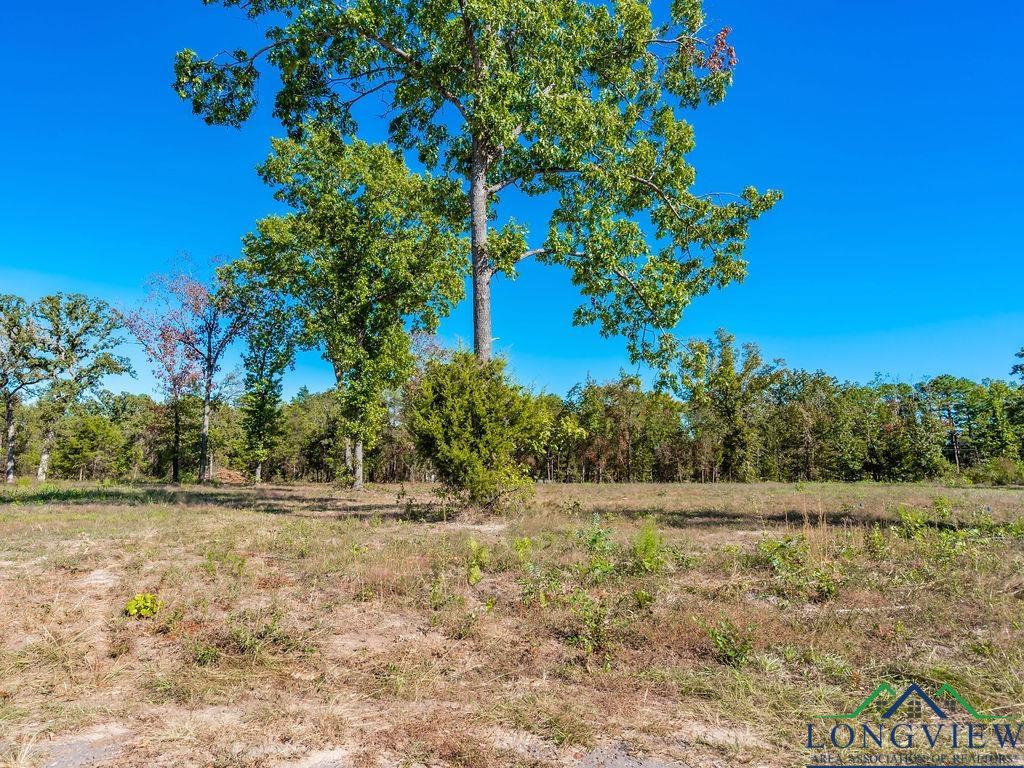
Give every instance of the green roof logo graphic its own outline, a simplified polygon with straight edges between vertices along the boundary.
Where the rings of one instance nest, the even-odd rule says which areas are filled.
[[[927,709],[941,719],[946,719],[949,715],[935,700],[947,697],[955,701],[967,715],[977,720],[999,720],[1008,718],[997,715],[982,714],[950,684],[944,684],[930,695],[916,683],[911,684],[904,691],[899,692],[887,682],[881,682],[852,712],[840,714],[817,715],[817,719],[839,719],[843,720],[856,719],[873,706],[882,697],[895,698],[894,702],[889,706],[881,716],[884,720],[894,716],[909,699],[917,699],[921,704],[923,709]]]

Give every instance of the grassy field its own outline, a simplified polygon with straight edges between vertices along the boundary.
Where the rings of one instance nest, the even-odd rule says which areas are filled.
[[[506,518],[444,517],[427,504],[430,488],[386,486],[355,493],[327,487],[101,488],[26,486],[0,492],[0,766],[521,766],[638,767],[803,764],[801,738],[808,717],[853,707],[878,680],[950,683],[989,713],[1020,714],[1024,692],[1019,670],[1024,659],[1024,490],[948,489],[935,485],[713,485],[541,486],[535,498]],[[159,604],[133,601],[147,617],[124,614],[136,594],[153,594]]]

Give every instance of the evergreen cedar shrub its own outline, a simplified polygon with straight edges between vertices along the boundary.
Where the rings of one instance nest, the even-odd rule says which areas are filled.
[[[471,352],[459,351],[447,362],[430,361],[410,401],[409,429],[420,455],[431,460],[447,494],[470,504],[493,508],[513,498],[521,498],[531,491],[527,469],[519,459],[539,436],[544,427],[543,414],[536,401],[522,388],[510,383],[505,377],[505,360],[478,361]]]

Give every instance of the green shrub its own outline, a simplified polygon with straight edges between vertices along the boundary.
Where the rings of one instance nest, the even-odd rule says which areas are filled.
[[[531,606],[535,605],[543,609],[559,598],[563,591],[564,586],[561,575],[557,570],[543,570],[532,562],[525,565],[525,575],[519,581],[521,589],[521,598],[525,606]]]
[[[843,581],[843,575],[839,569],[834,567],[820,567],[812,569],[803,585],[804,591],[812,601],[822,602],[835,597]]]
[[[935,516],[935,520],[940,523],[948,526],[954,522],[953,515],[953,505],[950,499],[944,496],[938,496],[933,501],[933,511]]]
[[[600,524],[600,516],[595,513],[590,527],[577,532],[577,536],[582,540],[589,556],[587,561],[581,567],[581,574],[594,583],[600,583],[616,571],[615,545],[611,538],[611,531]]]
[[[713,654],[716,660],[723,664],[737,668],[744,666],[748,661],[754,645],[749,630],[742,630],[729,620],[723,620],[715,624],[705,625],[705,630],[711,643]]]
[[[149,593],[138,593],[125,604],[124,614],[135,618],[151,618],[156,616],[163,604],[156,595]]]
[[[867,533],[865,537],[865,549],[869,557],[873,560],[882,560],[887,559],[890,555],[885,533],[879,524],[875,523]]]
[[[1024,463],[1015,460],[1007,457],[998,457],[989,460],[983,464],[968,471],[968,477],[974,484],[989,485],[1024,485]]]
[[[534,546],[532,539],[526,535],[515,539],[512,545],[517,557],[518,561],[523,564],[530,562]]]
[[[428,604],[433,611],[439,611],[445,608],[450,604],[456,601],[457,595],[453,594],[449,588],[447,579],[443,572],[437,574],[431,584],[428,596]]]
[[[598,653],[607,653],[610,649],[610,632],[611,618],[609,608],[603,600],[590,596],[585,590],[577,589],[567,599],[573,617],[574,625],[568,636],[568,642],[578,647],[587,655]]]
[[[908,539],[917,539],[921,537],[931,521],[928,511],[902,505],[897,508],[897,514],[899,521],[899,525],[898,530],[901,536]]]
[[[494,507],[510,497],[527,493],[531,485],[522,458],[533,449],[543,430],[543,414],[528,392],[508,382],[504,372],[505,362],[499,359],[482,362],[465,350],[454,354],[450,362],[430,362],[422,379],[410,398],[408,419],[410,432],[420,455],[430,460],[448,494],[472,504]]]
[[[788,598],[801,597],[814,601],[825,601],[835,596],[845,579],[844,568],[838,562],[812,563],[807,542],[803,536],[796,535],[779,538],[766,538],[759,542],[754,553],[746,556],[744,562],[750,568],[768,568],[774,575],[774,589],[780,596]]]
[[[788,535],[781,538],[766,538],[757,543],[755,552],[744,559],[749,567],[761,567],[768,568],[778,574],[784,574],[798,571],[804,567],[806,556],[806,543],[802,536],[792,536]]]

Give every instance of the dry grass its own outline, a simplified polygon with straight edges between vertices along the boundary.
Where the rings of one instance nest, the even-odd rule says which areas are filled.
[[[0,496],[0,764],[40,766],[63,748],[85,755],[78,765],[145,766],[403,765],[512,766],[576,765],[588,751],[618,740],[641,752],[692,765],[790,765],[800,762],[800,732],[808,715],[846,707],[878,679],[951,682],[986,709],[1017,712],[1024,697],[1017,670],[1024,654],[1021,636],[1024,546],[1021,491],[910,485],[541,486],[534,500],[507,518],[439,520],[426,487],[377,487],[359,495],[326,487],[143,488],[21,487]],[[124,617],[124,603],[137,593],[154,593],[163,605],[153,619]]]

